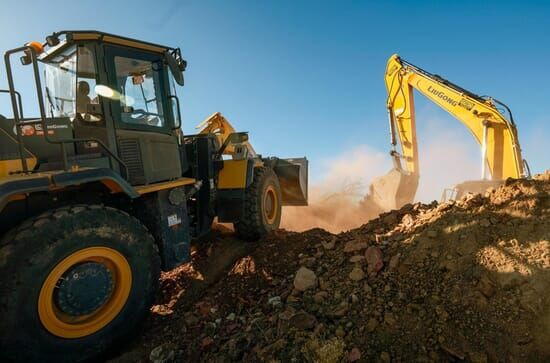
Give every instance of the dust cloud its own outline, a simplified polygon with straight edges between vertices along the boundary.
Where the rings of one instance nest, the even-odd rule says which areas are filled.
[[[322,169],[326,171],[321,177],[319,182],[310,184],[309,207],[284,207],[281,228],[298,232],[318,227],[336,233],[358,227],[377,216],[379,210],[359,203],[367,193],[369,184],[373,178],[387,173],[392,168],[392,162],[387,152],[381,151],[366,145],[362,145],[346,151],[337,157],[321,161]],[[429,202],[441,199],[444,189],[466,180],[479,179],[479,161],[476,153],[478,149],[476,142],[454,133],[440,130],[435,130],[427,142],[420,144],[420,165],[421,175],[416,201]]]

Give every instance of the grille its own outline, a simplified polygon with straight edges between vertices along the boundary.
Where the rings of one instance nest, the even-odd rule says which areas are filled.
[[[142,160],[141,155],[140,147],[138,139],[119,139],[119,152],[121,158],[127,166],[129,175],[128,176],[129,181],[131,185],[146,184],[144,169]]]

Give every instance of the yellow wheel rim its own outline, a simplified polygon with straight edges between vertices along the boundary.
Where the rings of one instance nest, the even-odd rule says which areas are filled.
[[[38,300],[38,312],[41,323],[50,333],[63,338],[81,338],[92,334],[102,329],[118,315],[127,301],[132,286],[132,275],[130,266],[126,258],[116,250],[105,247],[90,247],[78,251],[70,255],[57,264],[47,277],[42,286]],[[89,314],[76,316],[65,313],[56,305],[54,293],[63,276],[74,267],[85,262],[92,262],[99,263],[109,271],[112,278],[113,286],[107,299],[102,305]]]
[[[278,204],[277,194],[274,187],[270,184],[266,189],[264,194],[263,209],[265,219],[269,224],[273,224],[277,218]]]

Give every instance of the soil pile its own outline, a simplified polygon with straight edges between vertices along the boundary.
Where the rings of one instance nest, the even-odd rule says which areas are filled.
[[[303,233],[279,232],[268,237],[241,257],[220,280],[206,289],[192,304],[174,301],[192,279],[200,279],[200,273],[190,265],[164,276],[161,303],[154,310],[164,315],[154,314],[132,350],[119,357],[117,361],[134,360],[162,362],[181,361],[227,362],[232,361],[301,362],[350,362],[449,361],[490,362],[549,361],[550,352],[550,172],[532,180],[510,180],[503,186],[481,195],[469,195],[461,200],[438,204],[413,204],[385,214],[356,229],[335,235],[317,228]],[[203,246],[204,250],[222,248],[223,237],[212,244]],[[198,253],[204,262],[208,253]]]

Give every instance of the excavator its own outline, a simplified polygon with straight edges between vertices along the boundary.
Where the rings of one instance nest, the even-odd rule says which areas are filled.
[[[443,199],[458,199],[468,193],[480,193],[491,187],[495,187],[503,183],[508,178],[524,178],[530,176],[529,166],[522,156],[516,125],[510,108],[495,98],[477,95],[437,75],[429,73],[394,54],[388,60],[385,75],[385,82],[387,90],[387,106],[389,121],[391,149],[390,153],[394,165],[388,174],[374,179],[369,188],[368,194],[364,201],[377,206],[382,212],[396,209],[414,201],[420,175],[418,145],[416,129],[415,110],[413,91],[416,90],[460,121],[471,133],[480,146],[482,163],[481,172],[481,180],[466,181],[443,193]]]

